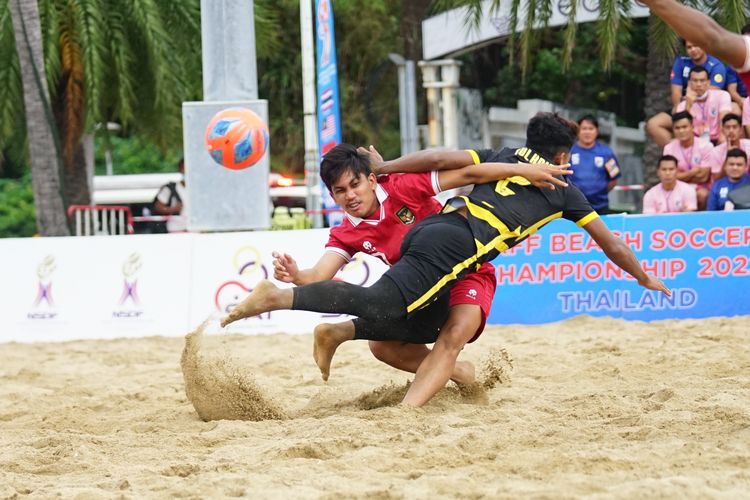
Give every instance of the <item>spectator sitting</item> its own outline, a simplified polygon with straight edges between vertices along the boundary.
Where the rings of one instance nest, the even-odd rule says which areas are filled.
[[[750,96],[745,99],[742,110],[742,124],[744,128],[745,136],[750,138]]]
[[[715,182],[711,190],[708,200],[708,210],[724,210],[730,192],[736,189],[744,186],[750,184],[750,177],[747,172],[747,154],[740,149],[736,148],[728,151],[724,167],[725,177],[721,178]]]
[[[722,120],[722,131],[726,141],[714,147],[708,158],[708,163],[711,168],[711,179],[714,181],[723,175],[723,166],[725,162],[728,150],[739,148],[750,156],[750,139],[746,139],[742,138],[741,118],[737,114],[729,113]]]
[[[648,190],[644,196],[643,203],[643,214],[656,214],[695,211],[697,207],[696,191],[693,186],[677,179],[678,161],[674,156],[664,155],[659,160],[657,168],[657,175],[660,179],[660,183]]]
[[[690,77],[685,98],[677,107],[677,111],[688,111],[693,115],[694,134],[699,137],[707,138],[716,143],[724,141],[721,132],[721,119],[731,111],[731,98],[726,91],[709,88],[708,73],[704,67],[697,66],[690,70]]]
[[[671,89],[671,101],[672,107],[670,113],[658,113],[649,119],[646,126],[647,131],[658,145],[662,147],[671,140],[671,114],[675,113],[688,88],[690,72],[696,66],[704,67],[708,73],[708,77],[711,87],[718,90],[725,90],[728,84],[725,65],[717,58],[708,54],[700,47],[688,41],[684,41],[687,56],[677,56],[673,64],[670,77]]]
[[[579,129],[577,142],[571,147],[571,165],[573,173],[570,177],[571,182],[581,190],[595,210],[602,214],[610,213],[608,194],[614,187],[621,175],[617,160],[612,150],[607,146],[597,141],[599,128],[598,120],[593,115],[585,115],[578,120]]]
[[[169,216],[166,225],[166,230],[171,233],[174,232],[186,232],[186,222],[185,217],[182,213],[186,199],[186,192],[184,176],[185,168],[183,158],[178,163],[178,170],[183,176],[182,180],[178,183],[170,182],[162,186],[157,193],[153,205],[153,210],[155,214]]]
[[[672,118],[675,138],[664,147],[663,154],[675,157],[678,161],[678,180],[694,185],[696,189],[698,209],[705,210],[710,184],[710,175],[711,171],[708,161],[713,148],[711,142],[696,138],[693,132],[693,118],[690,113],[683,111],[674,114]]]

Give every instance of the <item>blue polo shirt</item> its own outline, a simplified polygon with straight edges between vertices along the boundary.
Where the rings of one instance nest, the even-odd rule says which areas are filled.
[[[674,60],[670,78],[670,82],[675,85],[681,85],[684,93],[686,89],[689,78],[689,72],[696,65],[689,56],[679,56]],[[707,60],[703,65],[709,73],[709,79],[710,85],[717,87],[725,90],[727,83],[726,67],[722,62],[713,56],[707,54]]]
[[[571,168],[574,172],[570,177],[571,182],[581,190],[595,210],[609,209],[607,186],[611,180],[620,178],[619,164],[612,150],[607,146],[597,141],[591,148],[583,148],[577,143],[571,147]],[[612,168],[608,170],[605,166],[612,160]],[[611,170],[615,175],[609,174]]]
[[[733,68],[728,66],[726,69],[727,81],[727,87],[729,84],[736,83],[737,85],[737,91],[741,97],[748,97],[747,89],[743,81],[739,76],[739,75]]]
[[[712,187],[708,198],[707,205],[707,210],[724,210],[725,204],[728,199],[729,193],[733,190],[741,187],[750,183],[750,176],[746,172],[737,182],[733,182],[727,177],[716,180]]]

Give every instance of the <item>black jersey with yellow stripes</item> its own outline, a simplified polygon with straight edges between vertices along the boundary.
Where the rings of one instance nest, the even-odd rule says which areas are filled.
[[[559,218],[563,218],[573,221],[581,227],[598,216],[580,190],[569,183],[568,187],[556,186],[554,190],[536,188],[524,177],[516,176],[505,179],[476,185],[469,195],[455,198],[449,201],[446,207],[466,206],[469,224],[477,247],[477,262],[492,260],[500,253],[514,246],[552,220]],[[498,162],[511,163],[549,163],[540,155],[528,148],[524,147],[515,149],[505,148],[501,150],[468,150],[476,163]]]

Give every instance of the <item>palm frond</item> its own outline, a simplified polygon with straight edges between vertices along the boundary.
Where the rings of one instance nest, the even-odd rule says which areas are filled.
[[[711,13],[717,20],[721,24],[730,31],[739,32],[746,22],[748,15],[748,4],[747,0],[724,0],[715,3]]]
[[[103,114],[101,107],[101,98],[102,90],[101,85],[108,63],[104,56],[104,48],[106,44],[106,29],[103,19],[103,13],[101,7],[96,0],[66,0],[70,17],[70,23],[61,25],[61,30],[66,28],[70,30],[68,36],[71,40],[75,40],[80,44],[83,63],[86,95],[90,104],[90,118],[94,121],[101,121]]]
[[[59,10],[54,0],[40,0],[38,3],[39,9],[41,28],[43,35],[42,41],[47,83],[52,99],[55,99],[56,83],[60,76],[61,67],[58,47],[59,29]]]
[[[672,59],[676,54],[676,47],[678,38],[675,32],[659,17],[651,15],[649,26],[649,43],[651,48],[656,51],[657,56],[664,59]]]
[[[575,46],[575,41],[577,32],[578,24],[576,21],[578,2],[576,1],[571,1],[570,4],[567,23],[564,32],[563,55],[563,69],[565,70],[569,69],[573,58],[573,50]]]
[[[18,127],[24,113],[22,84],[19,64],[16,52],[15,40],[13,34],[13,28],[7,2],[0,0],[0,60],[7,62],[0,65],[0,150],[4,149],[11,139],[18,139],[18,132],[25,133],[25,127]]]

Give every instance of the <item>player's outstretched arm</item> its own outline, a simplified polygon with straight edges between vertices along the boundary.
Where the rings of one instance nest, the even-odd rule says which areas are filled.
[[[611,260],[619,267],[626,271],[638,281],[639,285],[651,290],[659,291],[670,297],[672,292],[656,277],[645,272],[632,251],[623,240],[615,236],[601,219],[596,218],[585,225],[584,228],[596,242],[607,256]]]
[[[335,253],[329,251],[324,253],[317,263],[311,268],[300,270],[296,262],[289,254],[285,253],[273,252],[274,278],[279,281],[287,283],[292,283],[299,286],[320,281],[332,279],[343,264],[345,264],[345,259],[341,256]]]
[[[480,184],[516,176],[521,176],[525,178],[535,186],[541,188],[555,189],[555,186],[565,187],[569,185],[563,180],[557,177],[572,174],[569,165],[557,165],[514,163],[481,163],[476,165],[470,165],[460,169],[442,171],[438,172],[438,181],[441,189],[446,190],[471,184]]]
[[[724,29],[709,16],[695,9],[686,6],[674,0],[642,0],[650,9],[652,13],[664,20],[681,37],[699,46],[709,53],[736,68],[742,68],[746,60],[746,45],[742,36]]]
[[[369,156],[371,169],[377,175],[395,173],[413,173],[457,169],[474,163],[472,155],[467,151],[431,149],[412,153],[393,160],[385,161],[377,150],[372,145],[368,148],[358,147],[358,152]]]

